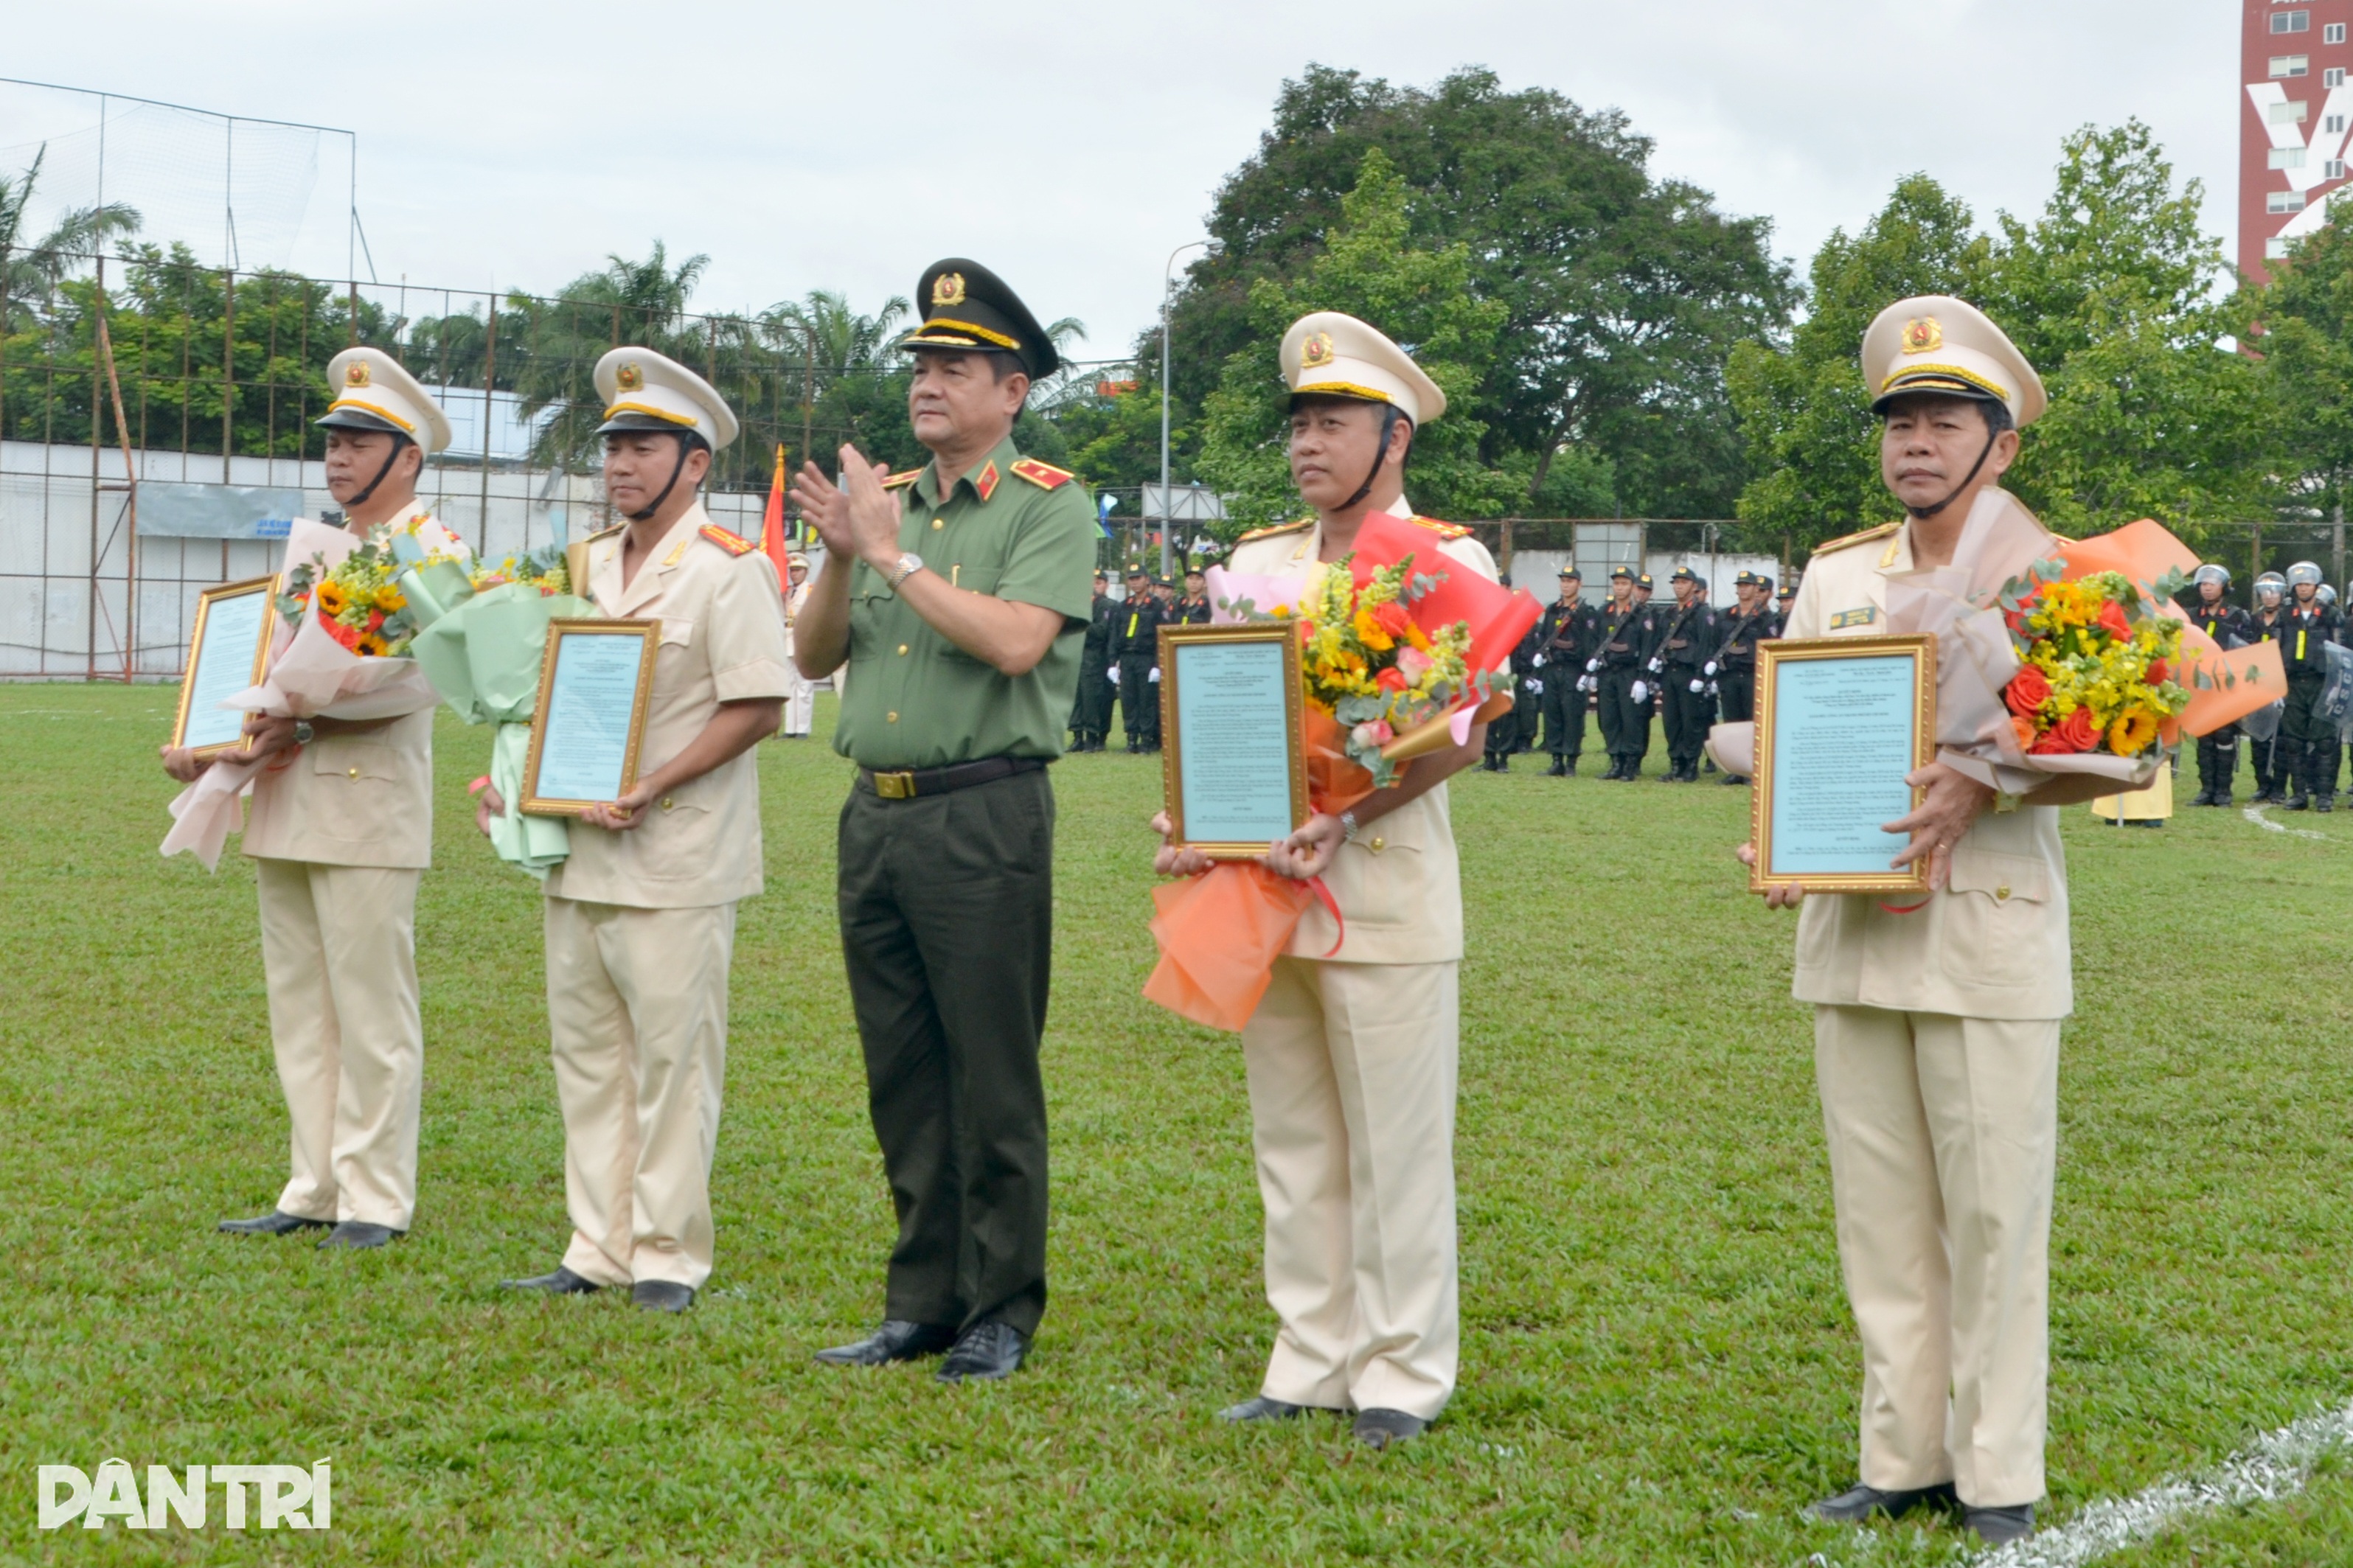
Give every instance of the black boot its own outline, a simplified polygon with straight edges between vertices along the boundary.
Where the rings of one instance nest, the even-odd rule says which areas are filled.
[[[2316,796],[2314,808],[2320,814],[2329,814],[2333,812],[2333,793],[2324,792]]]
[[[2284,809],[2293,812],[2306,811],[2311,804],[2310,796],[2299,791],[2284,802]]]
[[[1564,776],[1573,778],[1577,776],[1577,757],[1574,755],[1569,755],[1565,760]]]
[[[1555,754],[1545,776],[1553,777],[1565,777],[1567,773],[1565,760],[1560,754]]]
[[[2200,791],[2189,804],[2194,807],[2211,806],[2216,804],[2213,789],[2210,786]]]

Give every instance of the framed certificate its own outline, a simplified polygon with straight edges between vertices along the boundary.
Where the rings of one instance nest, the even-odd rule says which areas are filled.
[[[1906,775],[1934,759],[1936,727],[1936,644],[1924,635],[1760,641],[1756,679],[1751,890],[1795,885],[1811,891],[1844,893],[1926,891],[1926,861],[1898,871],[1889,865],[1909,838],[1883,832],[1884,824],[1910,814],[1923,793],[1904,783]]]
[[[181,685],[170,744],[190,749],[202,758],[245,747],[242,729],[248,713],[219,707],[220,700],[259,683],[264,677],[275,623],[275,576],[265,576],[204,590],[199,595],[187,663]]]
[[[556,618],[550,621],[519,806],[524,814],[546,816],[576,816],[592,805],[613,802],[635,785],[661,626],[658,619]]]
[[[1296,626],[1287,622],[1163,626],[1158,633],[1166,809],[1174,828],[1171,842],[1220,858],[1256,858],[1306,821],[1308,788],[1302,725],[1303,693]]]

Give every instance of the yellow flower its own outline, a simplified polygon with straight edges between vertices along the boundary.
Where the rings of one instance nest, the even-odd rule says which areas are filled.
[[[343,586],[329,577],[320,582],[315,592],[315,603],[320,612],[330,618],[338,617],[348,605],[348,598]]]
[[[374,606],[388,615],[395,614],[406,607],[406,597],[395,584],[387,584],[375,590],[373,598]]]
[[[357,639],[356,651],[363,657],[386,657],[390,650],[389,644],[378,635],[371,633],[364,635]]]
[[[2159,728],[2158,716],[2146,708],[2136,706],[2124,710],[2108,729],[2107,737],[2110,750],[2119,756],[2133,756],[2144,750],[2157,739]]]

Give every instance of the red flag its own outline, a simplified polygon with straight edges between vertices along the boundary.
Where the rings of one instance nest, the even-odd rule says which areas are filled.
[[[778,576],[781,592],[788,598],[792,591],[787,563],[788,545],[785,516],[786,476],[786,448],[779,443],[776,447],[772,488],[766,504],[761,537],[761,550],[771,561]]]

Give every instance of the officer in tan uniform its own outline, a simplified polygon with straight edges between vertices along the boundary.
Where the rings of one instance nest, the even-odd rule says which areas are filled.
[[[786,596],[786,637],[789,689],[784,712],[783,734],[788,738],[807,738],[813,728],[815,683],[801,676],[789,660],[794,640],[794,626],[809,595],[809,563],[806,554],[795,549],[786,557],[791,589]]]
[[[255,861],[274,1056],[291,1120],[290,1175],[271,1213],[222,1223],[218,1229],[234,1234],[279,1235],[332,1226],[321,1247],[377,1248],[408,1231],[416,1205],[423,1041],[414,950],[414,906],[421,872],[431,863],[432,710],[363,721],[252,718],[245,725],[252,751],[273,760],[255,774],[242,851]],[[424,387],[383,350],[353,347],[332,359],[327,374],[338,395],[318,424],[327,429],[326,482],[352,532],[381,542],[396,531],[413,531],[430,550],[466,551],[414,495],[425,457],[448,446],[451,427]],[[166,747],[166,772],[185,782],[206,763]]]
[[[1419,1434],[1442,1409],[1455,1386],[1460,1352],[1452,1139],[1457,1082],[1462,900],[1445,780],[1481,756],[1486,726],[1474,723],[1462,744],[1412,761],[1400,781],[1336,816],[1319,815],[1264,857],[1267,868],[1289,878],[1323,877],[1345,919],[1345,937],[1321,905],[1311,906],[1242,1036],[1265,1219],[1267,1294],[1281,1321],[1260,1396],[1221,1413],[1231,1422],[1289,1418],[1313,1408],[1356,1412],[1354,1434],[1377,1448]],[[1401,349],[1370,325],[1338,312],[1316,312],[1293,324],[1282,344],[1282,365],[1293,394],[1289,452],[1293,479],[1314,518],[1244,536],[1227,564],[1239,573],[1302,575],[1345,557],[1368,511],[1398,510],[1406,454],[1416,428],[1444,412],[1445,395]],[[1492,581],[1498,575],[1489,552],[1463,530],[1421,519],[1434,552]],[[1165,873],[1192,874],[1208,867],[1198,852],[1163,848],[1155,866]]]
[[[736,437],[738,422],[718,393],[694,373],[647,349],[622,347],[599,361],[594,381],[605,402],[606,490],[628,523],[590,538],[587,592],[604,616],[659,620],[659,641],[637,785],[617,801],[590,807],[572,831],[569,855],[544,880],[546,980],[554,1064],[566,1134],[566,1188],[573,1238],[552,1273],[507,1284],[563,1295],[628,1285],[636,1306],[675,1312],[688,1308],[712,1268],[713,1228],[708,1183],[720,1117],[736,903],[764,888],[755,743],[777,729],[788,688],[783,604],[774,566],[754,543],[712,523],[696,495],[714,453]],[[486,791],[482,821],[505,805]]]
[[[1923,900],[1818,894],[1802,899],[1793,994],[1815,1005],[1818,1079],[1830,1149],[1841,1265],[1864,1351],[1859,1485],[1813,1506],[1818,1517],[1845,1521],[1957,1504],[1969,1529],[1995,1543],[2029,1533],[2044,1483],[2048,1325],[2048,1247],[2056,1142],[2056,1078],[2061,1023],[2073,1007],[2068,887],[2056,809],[2107,786],[2056,779],[2024,797],[2004,796],[1939,762],[1912,776],[1928,788],[1923,807],[1889,826],[1912,837],[1898,863],[1927,859],[1933,892]],[[1825,544],[1808,565],[1783,634],[1789,638],[1884,635],[1888,630],[1888,576],[1949,563],[1975,501],[2015,460],[2021,428],[2043,412],[2046,396],[2034,371],[1994,323],[1957,299],[1925,296],[1889,306],[1866,331],[1862,360],[1883,428],[1882,474],[1908,519]],[[1774,908],[1799,902],[1795,889],[1767,893]]]

